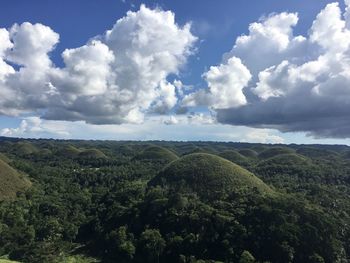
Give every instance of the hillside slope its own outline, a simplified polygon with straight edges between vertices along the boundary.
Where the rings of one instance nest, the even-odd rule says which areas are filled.
[[[212,199],[223,198],[233,193],[243,193],[247,191],[256,191],[263,194],[272,193],[272,190],[261,180],[253,174],[240,166],[233,163],[221,157],[209,154],[198,153],[184,156],[180,159],[171,163],[152,180],[150,181],[149,185],[158,185],[172,189],[175,192],[180,192],[195,193],[205,199]]]
[[[153,161],[170,162],[175,160],[178,159],[178,156],[174,153],[171,151],[165,148],[156,146],[151,146],[147,148],[142,152],[134,157],[135,160]]]
[[[11,199],[15,198],[16,197],[16,193],[20,191],[24,191],[26,189],[31,185],[30,181],[13,168],[2,160],[0,158],[0,200]]]

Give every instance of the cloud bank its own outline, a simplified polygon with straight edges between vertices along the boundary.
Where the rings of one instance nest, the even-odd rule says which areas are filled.
[[[203,75],[208,84],[208,88],[190,94],[185,97],[183,103],[186,106],[206,105],[216,111],[218,122],[227,124],[278,129],[283,132],[294,132],[299,131],[306,132],[315,137],[330,137],[343,138],[350,137],[350,2],[346,1],[346,10],[341,10],[337,2],[328,4],[317,16],[308,32],[307,36],[294,35],[293,28],[298,24],[298,13],[287,13],[273,14],[249,25],[249,34],[238,37],[231,51],[223,56],[223,61],[221,65],[212,68]]]
[[[277,135],[277,131],[265,129],[258,129],[219,124],[205,116],[201,114],[193,114],[189,116],[177,116],[177,118],[165,116],[161,118],[155,117],[147,117],[142,125],[127,123],[116,125],[96,125],[88,124],[82,121],[72,122],[45,120],[38,117],[29,117],[22,120],[18,127],[0,129],[0,136],[4,136],[34,138],[50,138],[73,139],[93,139],[120,140],[166,140],[189,141],[193,140],[212,141],[237,141],[248,142],[271,143],[283,143],[284,139]]]
[[[118,20],[111,29],[92,39],[84,46],[72,49],[66,49],[62,55],[65,66],[61,68],[55,66],[50,58],[50,52],[54,50],[59,40],[59,35],[50,28],[41,24],[24,23],[20,25],[16,24],[9,29],[0,29],[0,115],[16,116],[29,113],[39,115],[44,119],[72,121],[84,121],[95,124],[141,123],[147,113],[164,114],[173,108],[177,103],[176,87],[167,81],[168,75],[177,74],[188,58],[192,53],[196,38],[190,31],[190,23],[182,26],[176,25],[174,13],[157,9],[152,10],[141,4],[140,10],[136,12],[129,11],[126,16]]]

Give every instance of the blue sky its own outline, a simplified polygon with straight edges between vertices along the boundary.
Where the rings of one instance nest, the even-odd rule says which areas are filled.
[[[100,139],[232,140],[237,141],[304,143],[349,143],[350,133],[348,129],[345,112],[348,98],[340,101],[332,97],[311,98],[319,115],[313,113],[313,109],[307,108],[308,100],[301,105],[285,107],[279,105],[286,105],[295,99],[295,92],[275,91],[272,80],[260,88],[256,89],[262,81],[258,74],[272,67],[276,68],[284,61],[288,61],[292,70],[299,67],[302,75],[303,65],[334,53],[334,45],[313,39],[312,30],[315,36],[325,33],[335,38],[335,34],[319,27],[312,29],[312,25],[319,13],[332,1],[316,0],[295,0],[285,1],[267,0],[237,1],[225,0],[163,1],[79,0],[43,1],[5,0],[0,2],[0,27],[9,32],[9,39],[19,50],[4,49],[2,59],[15,70],[10,80],[18,78],[13,86],[4,82],[4,94],[9,90],[18,89],[23,99],[17,101],[3,94],[5,103],[0,100],[0,132],[7,136]],[[174,57],[162,78],[142,79],[129,83],[115,81],[115,85],[125,84],[127,89],[132,89],[147,82],[155,85],[153,91],[161,97],[163,101],[148,98],[133,102],[132,106],[122,104],[114,109],[118,113],[96,113],[101,106],[87,103],[94,96],[102,96],[101,91],[81,91],[77,83],[86,83],[82,72],[71,72],[75,64],[91,61],[84,51],[77,49],[84,47],[94,53],[90,39],[94,38],[101,42],[98,51],[107,60],[99,62],[104,69],[110,64],[109,71],[115,71],[127,77],[129,71],[118,64],[119,55],[129,63],[131,58],[124,58],[123,52],[143,55],[143,51],[125,48],[117,41],[109,40],[105,31],[113,28],[117,20],[127,16],[128,11],[134,12],[136,21],[145,22],[139,7],[144,3],[150,15],[165,20],[164,11],[170,11],[175,17],[176,33],[168,43],[176,42],[170,50],[162,50]],[[259,61],[269,57],[279,57],[258,70],[249,61],[249,52],[244,45],[236,50],[232,48],[240,35],[254,36],[248,26],[255,22],[270,30],[281,31],[279,43],[260,42],[268,47],[283,43],[283,34],[289,35],[289,46],[277,54],[263,49]],[[29,96],[37,97],[40,92],[35,90],[37,83],[31,83],[29,88],[17,86],[24,83],[23,78],[36,74],[37,70],[48,71],[39,85],[50,83],[60,95],[60,100],[71,99],[72,92],[62,94],[70,89],[77,88],[74,98],[87,97],[84,102],[60,102],[58,106],[52,107],[58,99],[49,97],[42,101],[27,101]],[[36,58],[19,58],[24,54],[22,41],[41,37],[44,31],[49,42],[48,46],[41,46],[37,56],[47,57],[49,62],[41,69],[41,62],[33,62]],[[295,51],[291,44],[298,35],[306,36],[309,48]],[[341,0],[338,7],[330,6],[328,12],[336,13],[338,8],[344,17],[339,19],[346,22],[346,6]],[[279,122],[271,120],[273,114],[270,109],[272,103],[276,103],[276,109],[284,111]],[[221,78],[232,80],[227,86],[226,95],[219,101],[220,93]],[[326,128],[319,124],[327,120],[334,126],[341,123],[341,129]],[[120,38],[125,37],[117,34],[133,34],[125,31],[126,23],[114,32]],[[36,22],[51,29],[49,33],[42,27],[32,30]],[[236,82],[242,85],[231,92],[228,85]],[[188,112],[176,116],[176,111],[184,106]],[[62,54],[67,49],[73,50],[63,61]],[[174,80],[181,81],[182,94],[176,86]],[[264,113],[261,117],[249,116],[255,111]],[[135,113],[132,107],[137,107],[143,115],[140,122],[139,112]],[[337,54],[346,54],[345,48],[336,50]],[[298,13],[298,23],[293,23],[294,13]],[[346,26],[338,31],[346,37]],[[206,92],[205,99],[198,95],[198,91]],[[296,116],[310,116],[301,120],[295,121]],[[294,113],[293,108],[306,109],[301,112]],[[152,34],[158,30],[154,21],[149,25],[155,27]],[[72,77],[72,81],[68,84],[62,80]],[[19,72],[22,67],[28,69],[28,73]],[[31,23],[27,28],[20,25],[25,22]],[[278,15],[283,12],[287,14],[286,19]],[[225,96],[238,96],[226,101]],[[323,87],[324,82],[311,85]],[[186,24],[190,25],[189,32],[185,32]],[[327,72],[327,76],[334,76],[335,72]],[[269,21],[275,21],[273,26],[269,28]],[[334,117],[328,116],[327,112],[334,112]],[[343,77],[345,70],[336,73]],[[292,34],[284,32],[292,27]],[[15,39],[15,35],[22,34],[22,38]],[[238,58],[234,62],[230,63],[230,58]],[[246,72],[246,79],[239,77]],[[322,101],[323,112],[318,105]],[[19,26],[11,31],[16,22]],[[139,77],[131,74],[130,79]],[[143,102],[148,106],[138,106]],[[106,54],[105,45],[110,52]],[[100,104],[105,102],[98,98]],[[310,128],[306,123],[312,123]],[[74,81],[79,77],[79,82]]]

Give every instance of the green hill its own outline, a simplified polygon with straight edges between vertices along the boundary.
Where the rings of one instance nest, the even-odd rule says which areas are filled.
[[[185,143],[183,144],[177,145],[175,148],[176,152],[178,155],[182,155],[193,151],[197,149],[198,148],[200,148],[192,143]]]
[[[6,154],[0,153],[0,160],[4,161],[5,163],[9,163],[10,161],[10,159],[5,155]]]
[[[130,155],[129,156],[134,154],[134,150],[131,145],[121,145],[117,148],[117,152],[123,155],[128,155],[126,156]]]
[[[2,160],[0,158],[0,200],[8,199],[12,199],[16,197],[16,193],[20,191],[23,191],[28,188],[31,184],[29,180],[24,177],[25,176],[21,174],[9,165]]]
[[[350,151],[345,151],[343,154],[343,158],[348,159],[350,159]]]
[[[107,157],[103,152],[97,149],[91,148],[93,149],[87,149],[80,152],[79,155],[80,158],[95,159],[106,159]]]
[[[195,154],[187,155],[178,160],[171,163],[153,179],[149,183],[150,186],[160,185],[168,188],[172,191],[176,192],[195,193],[203,199],[221,199],[226,197],[232,193],[244,193],[247,191],[256,191],[260,193],[271,193],[272,190],[261,180],[251,173],[238,165],[218,156],[203,153],[201,154]]]
[[[39,149],[41,150],[37,153],[41,156],[48,156],[52,154],[52,151],[50,149],[44,148],[43,149]]]
[[[258,154],[256,151],[249,149],[241,149],[243,150],[239,150],[239,153],[244,156],[250,158],[255,158],[259,155]]]
[[[301,155],[294,153],[290,154],[284,154],[278,155],[261,161],[255,166],[254,172],[269,182],[280,187],[289,180],[299,180],[296,178],[303,178],[303,180],[312,180],[316,176],[319,171],[319,167],[315,166],[310,159]]]
[[[250,149],[258,153],[262,152],[268,149],[269,149],[269,147],[262,145],[254,145],[256,146],[252,146]]]
[[[170,162],[175,160],[179,158],[178,157],[176,154],[169,150],[165,148],[157,146],[151,146],[147,148],[139,154],[134,157],[135,160],[154,161]]]
[[[219,156],[232,162],[243,166],[249,164],[249,162],[247,158],[239,153],[233,150],[227,150],[220,153]]]
[[[33,144],[27,141],[20,141],[15,144],[14,144],[13,148],[16,153],[20,155],[28,155],[36,153],[40,152],[39,151]]]
[[[197,147],[193,148],[193,149],[189,151],[184,153],[183,155],[187,155],[197,153],[201,153],[214,154],[218,153],[213,149],[208,147]]]
[[[283,147],[274,147],[263,151],[260,153],[259,153],[258,157],[261,159],[267,159],[278,155],[285,154],[291,154],[295,153],[295,151],[289,148]]]
[[[314,148],[312,147],[304,147],[297,149],[296,153],[312,158],[327,158],[327,159],[331,157],[340,157],[340,155],[336,152],[330,150]]]
[[[310,160],[309,160],[305,157],[295,153],[291,153],[287,154],[281,154],[264,160],[259,163],[259,165],[266,165],[268,164],[273,165],[292,166],[299,166],[303,167],[304,165],[308,165],[310,164]]]
[[[59,148],[58,154],[62,156],[64,156],[68,158],[76,158],[81,152],[82,151],[72,145],[68,145],[64,147],[60,149]]]

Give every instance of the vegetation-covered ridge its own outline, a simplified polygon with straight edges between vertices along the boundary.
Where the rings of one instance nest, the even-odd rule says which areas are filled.
[[[53,262],[175,262],[234,262],[307,263],[311,262],[342,263],[350,262],[350,147],[343,145],[280,145],[209,142],[177,142],[155,141],[149,142],[30,140],[14,139],[0,137],[0,187],[5,185],[3,178],[13,186],[0,188],[0,210],[0,259],[21,262]]]
[[[260,193],[269,193],[273,191],[258,178],[250,172],[236,164],[215,155],[203,153],[193,153],[195,154],[186,155],[180,159],[171,163],[158,175],[150,181],[149,185],[159,185],[178,193],[184,192],[194,193],[205,199],[224,199],[231,194],[249,191],[256,191]]]
[[[151,146],[146,148],[140,153],[135,156],[134,159],[139,160],[150,161],[169,162],[176,160],[179,157],[173,152],[165,148],[157,146]]]
[[[30,187],[31,183],[25,175],[20,173],[13,168],[8,164],[0,158],[0,200],[12,199],[15,198],[18,193],[23,192]]]

